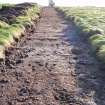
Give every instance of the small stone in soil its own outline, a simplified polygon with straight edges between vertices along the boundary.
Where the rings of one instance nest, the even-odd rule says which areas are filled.
[[[29,95],[28,89],[24,87],[19,91],[19,95],[21,96],[25,96]]]
[[[16,64],[23,63],[23,60],[19,59],[20,60],[16,60]]]
[[[31,66],[30,62],[28,65],[29,66]]]
[[[12,63],[11,65],[10,63],[9,68],[14,69],[15,67]]]
[[[32,71],[35,71],[36,70],[34,65],[33,67],[32,65]]]
[[[9,82],[8,81],[7,79],[2,79],[1,81],[0,79],[0,83],[4,84]]]
[[[43,62],[39,61],[34,62],[40,66],[43,66]]]
[[[74,72],[72,71],[71,71],[71,75],[74,76],[78,75]]]
[[[80,55],[82,53],[82,49],[78,48],[72,48],[71,50],[73,54]]]
[[[76,56],[72,58],[75,60],[77,60],[79,58]]]

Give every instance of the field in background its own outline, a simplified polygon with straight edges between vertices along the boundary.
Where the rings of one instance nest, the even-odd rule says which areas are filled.
[[[91,7],[67,7],[69,8],[65,7],[62,7],[57,9],[62,12],[65,16],[68,19],[74,22],[74,24],[78,27],[80,35],[82,35],[83,38],[83,35],[85,39],[86,38],[90,43],[92,47],[92,49],[96,54],[98,58],[104,62],[105,62],[105,8]]]

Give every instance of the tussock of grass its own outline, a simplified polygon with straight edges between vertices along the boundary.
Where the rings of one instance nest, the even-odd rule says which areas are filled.
[[[0,28],[5,27],[9,27],[9,24],[5,23],[7,22],[1,21],[0,22]]]
[[[6,31],[6,28],[4,28],[2,29],[1,27],[0,32],[0,38],[2,38],[6,39],[11,43],[13,43],[14,42],[13,37],[11,33],[11,31],[10,33],[7,29]]]
[[[25,26],[21,24],[12,24],[11,26],[17,28],[21,28],[24,32],[25,30]]]
[[[33,23],[30,17],[26,16],[27,17],[23,16],[25,17],[20,16],[22,17],[17,18],[16,21],[17,24],[22,24],[20,25],[27,26],[28,24],[28,26],[33,24]]]
[[[91,42],[91,43],[93,50],[98,50],[104,43],[105,45],[105,38],[101,38],[103,39],[96,39]]]
[[[32,4],[32,5],[28,3],[24,4],[20,4],[15,6],[16,5],[6,5],[2,6],[2,11],[5,11],[5,9],[8,10],[8,9],[12,10],[14,8],[18,8],[19,10],[19,7],[22,12],[22,14],[21,15],[16,17],[16,19],[11,22],[13,24],[9,24],[5,22],[0,20],[0,58],[4,58],[4,47],[11,47],[11,44],[15,42],[15,39],[19,39],[18,40],[21,38],[22,34],[26,33],[25,32],[25,28],[27,25],[31,25],[34,24],[33,21],[34,20],[38,18],[39,16],[39,14],[40,10],[38,5],[36,4]],[[24,6],[25,5],[27,6]],[[16,9],[15,10],[16,12]]]
[[[14,39],[19,39],[21,36],[23,32],[24,34],[24,30],[22,28],[18,27],[10,26],[12,27],[8,28],[8,30],[12,35]]]
[[[90,43],[92,47],[92,49],[96,54],[99,59],[105,63],[105,8],[95,7],[65,7],[61,8],[56,8],[63,13],[64,13],[65,17],[68,19],[69,19],[74,22],[74,24],[78,27],[80,35],[81,35],[87,39]]]
[[[29,22],[30,23],[32,21],[30,17],[26,16],[20,16],[16,19],[16,23],[24,24],[25,22]]]
[[[98,59],[102,61],[104,64],[105,62],[105,44],[103,45],[102,45],[97,53]]]
[[[8,39],[0,37],[0,45],[3,45],[5,47],[10,47],[11,45],[11,44],[8,40]]]
[[[57,8],[64,13],[64,15],[74,22],[78,27],[84,29],[84,28],[89,26],[90,27],[91,27],[90,33],[94,31],[96,32],[94,33],[98,32],[98,34],[100,33],[102,34],[105,30],[105,24],[102,23],[105,23],[105,8],[88,7],[63,7],[61,8]]]

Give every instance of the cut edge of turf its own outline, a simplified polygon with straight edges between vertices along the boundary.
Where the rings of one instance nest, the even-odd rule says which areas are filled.
[[[30,27],[35,24],[34,21],[38,21],[37,20],[40,16],[39,17],[40,13],[40,9],[39,5],[35,3],[34,5],[33,2],[31,7],[27,7],[29,8],[23,12],[26,12],[26,15],[21,15],[15,18],[17,19],[11,24],[10,25],[5,22],[0,20],[0,60],[4,60],[5,58],[5,53],[6,49],[10,48],[16,41],[17,38],[18,40],[21,39],[22,35],[25,34],[26,30],[27,32],[27,26],[31,26]]]
[[[97,59],[101,61],[101,63],[105,63],[105,36],[104,36],[105,34],[103,30],[99,28],[90,26],[88,23],[85,23],[77,17],[75,16],[70,15],[70,12],[68,15],[67,10],[64,10],[59,7],[57,7],[56,10],[62,13],[65,19],[66,19],[73,22],[75,24],[79,31],[79,35],[85,38],[90,44],[92,52],[94,52],[96,56]]]

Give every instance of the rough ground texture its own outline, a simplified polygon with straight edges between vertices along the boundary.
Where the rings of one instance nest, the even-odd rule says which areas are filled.
[[[71,23],[65,20],[60,15],[59,13],[52,8],[46,7],[42,9],[42,17],[39,22],[36,31],[35,30],[27,34],[17,46],[13,49],[7,52],[8,57],[7,57],[5,66],[1,66],[0,77],[0,105],[105,105],[105,80],[104,71],[100,69],[99,64],[90,54],[88,44],[81,39],[76,31],[75,26]]]
[[[24,11],[34,6],[36,4],[34,3],[21,3],[23,4],[19,4],[12,6],[2,6],[2,8],[0,10],[0,20],[1,20],[9,24],[13,24],[17,17],[22,15],[26,15],[26,11]]]

